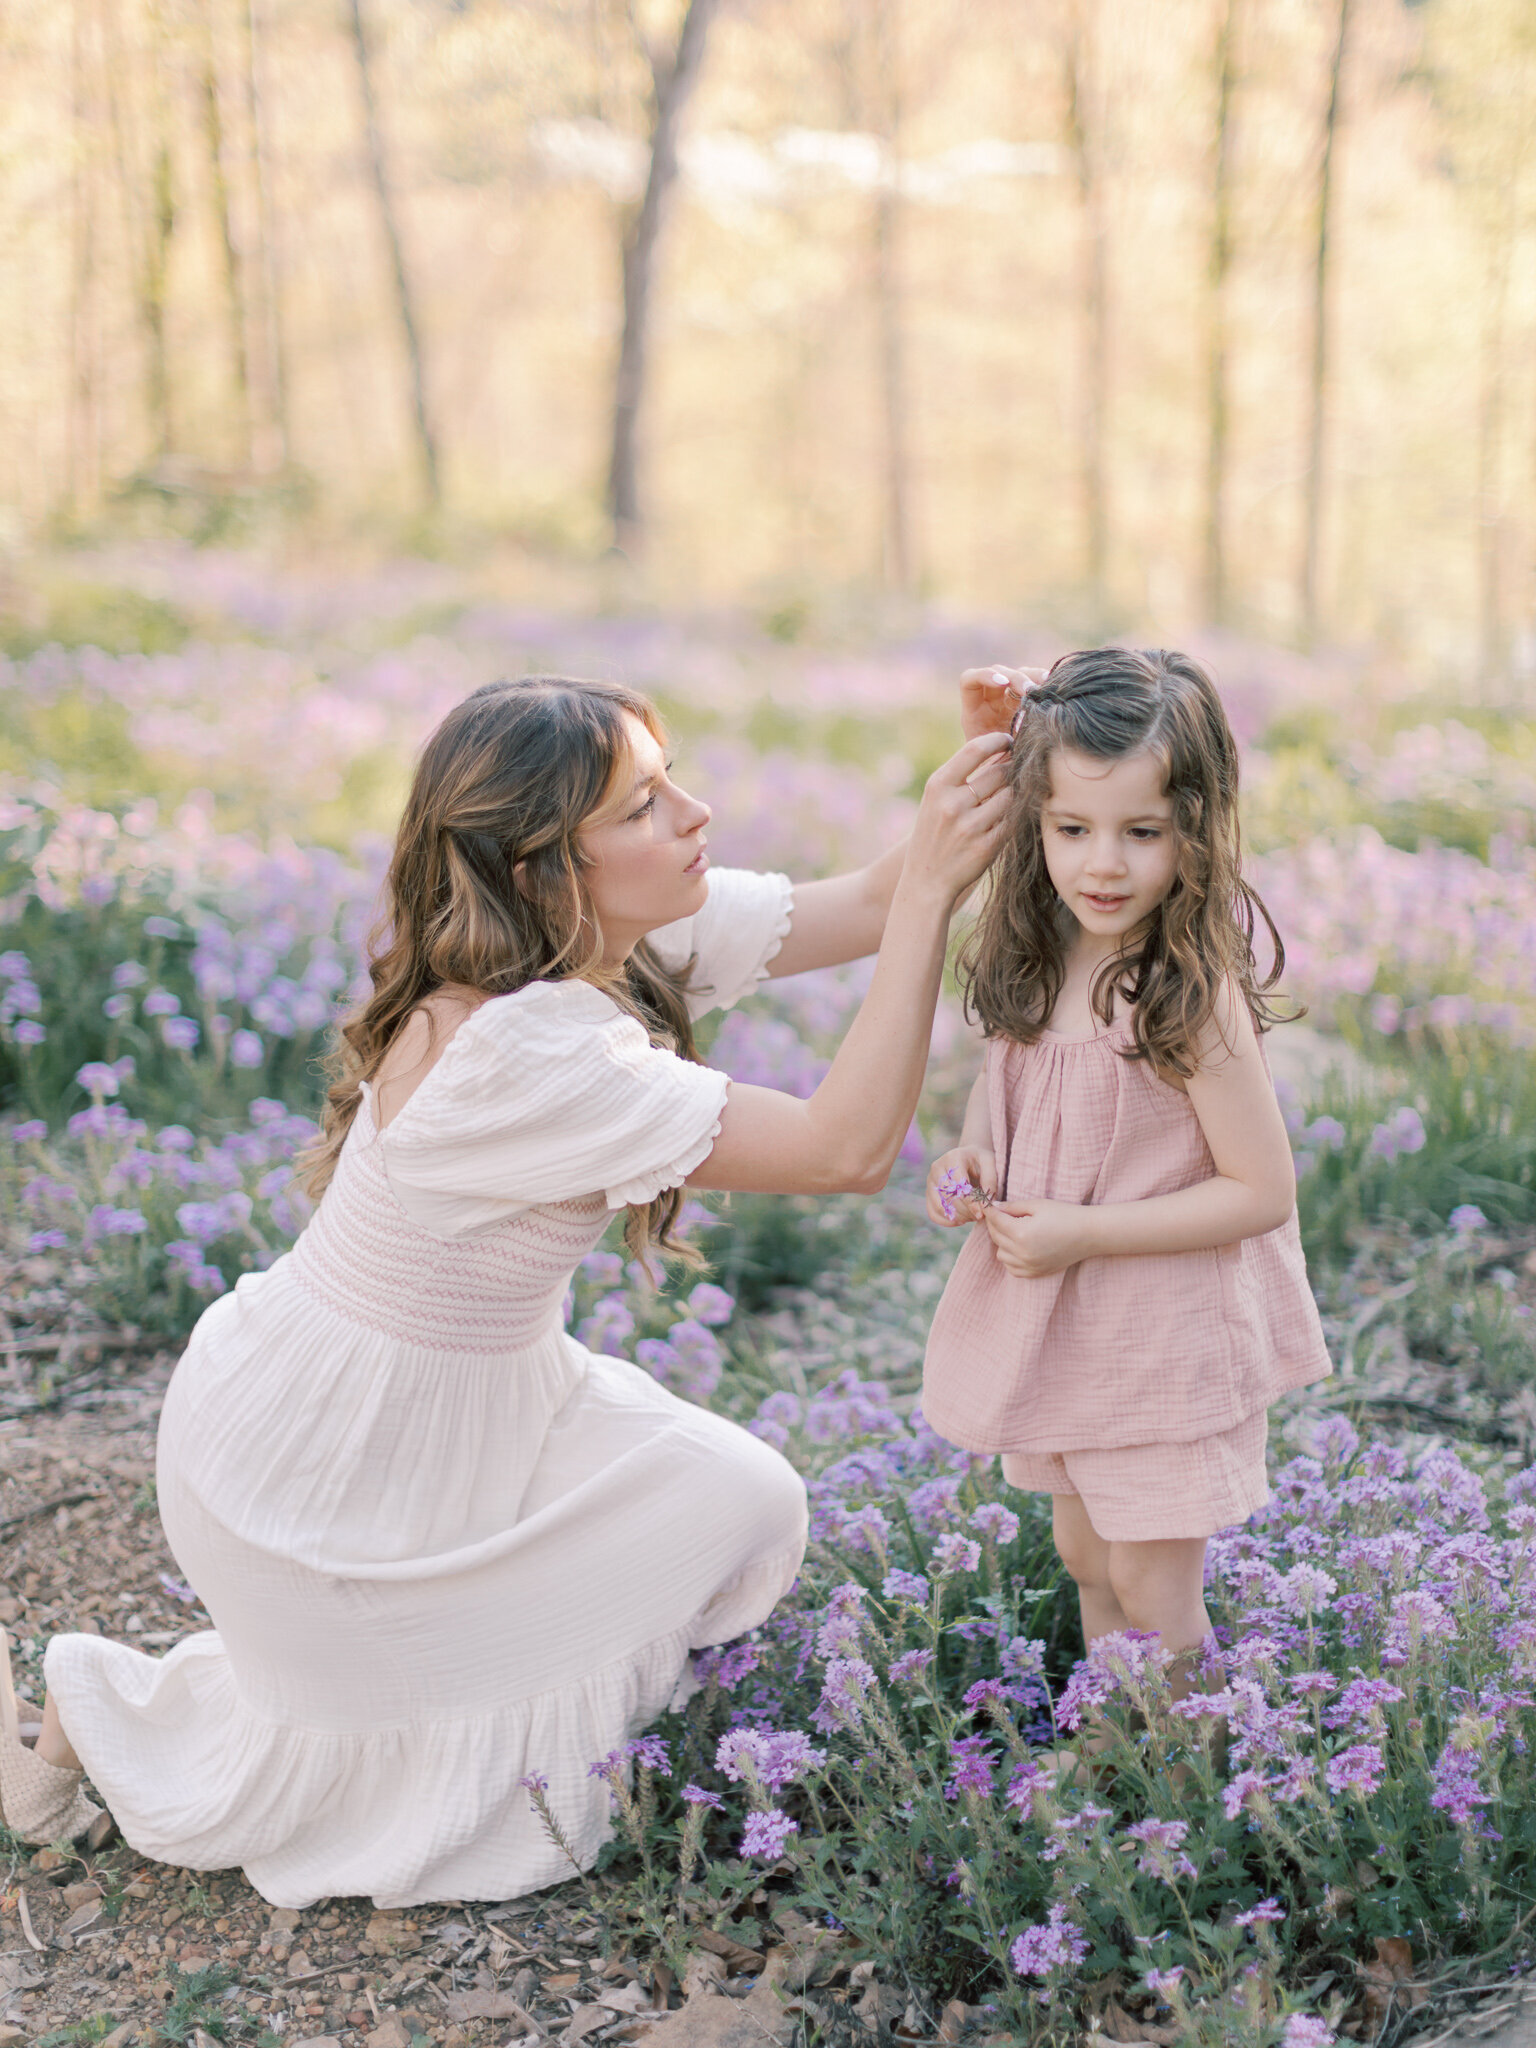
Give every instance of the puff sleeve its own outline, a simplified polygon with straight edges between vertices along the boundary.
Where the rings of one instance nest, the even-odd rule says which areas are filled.
[[[591,984],[572,980],[537,984],[485,1003],[459,1028],[434,1069],[380,1135],[390,1186],[411,1219],[445,1240],[475,1235],[530,1207],[601,1192],[610,1209],[647,1201],[680,1182],[711,1150],[728,1094],[728,1077],[651,1045],[644,1028]]]
[[[697,914],[651,933],[651,944],[669,969],[680,970],[691,956],[697,956],[688,998],[690,1013],[696,1018],[715,1008],[729,1008],[758,986],[791,927],[793,912],[793,887],[786,875],[718,867],[709,871],[707,902]]]

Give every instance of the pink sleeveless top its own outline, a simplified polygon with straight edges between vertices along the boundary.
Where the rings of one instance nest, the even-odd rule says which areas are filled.
[[[1224,1433],[1293,1388],[1326,1377],[1331,1369],[1294,1218],[1263,1236],[1205,1251],[1092,1258],[1046,1278],[1013,1278],[999,1265],[984,1227],[972,1228],[936,1312],[927,1347],[922,1402],[923,1417],[945,1439],[973,1451],[1073,1450],[1195,1440]],[[1047,1198],[1077,1204],[1134,1201],[1181,1190],[1217,1171],[1197,1118],[1185,1094],[1157,1077],[1147,1063],[1121,1057],[1133,1036],[1128,1018],[1089,1038],[1046,1034],[1029,1046],[996,1038],[986,1050],[992,1143],[1007,1199]]]

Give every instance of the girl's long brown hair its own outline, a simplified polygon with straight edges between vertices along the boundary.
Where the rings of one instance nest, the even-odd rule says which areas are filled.
[[[1046,866],[1040,813],[1050,794],[1050,757],[1062,747],[1108,762],[1146,751],[1163,762],[1179,852],[1175,880],[1135,950],[1111,958],[1095,977],[1091,999],[1095,1014],[1111,1023],[1117,998],[1131,1006],[1134,1041],[1128,1057],[1146,1059],[1162,1073],[1189,1078],[1224,981],[1236,982],[1260,1031],[1302,1013],[1278,1010],[1267,998],[1283,973],[1285,952],[1268,910],[1241,874],[1237,747],[1213,681],[1200,662],[1179,652],[1111,648],[1066,654],[1023,702],[1011,757],[1012,805],[1005,844],[992,869],[989,895],[959,958],[966,1005],[991,1035],[1029,1044],[1045,1029],[1063,985],[1072,918],[1057,896]],[[1273,948],[1273,967],[1261,979],[1252,942],[1261,921]]]
[[[451,711],[428,740],[416,769],[388,872],[381,918],[370,940],[371,997],[343,1023],[329,1062],[332,1078],[318,1139],[304,1160],[306,1188],[317,1198],[328,1184],[361,1099],[360,1082],[374,1080],[391,1043],[413,1011],[443,986],[463,987],[486,997],[508,994],[540,979],[581,978],[596,984],[643,1024],[652,1042],[698,1061],[684,990],[688,970],[672,975],[643,941],[617,974],[602,967],[603,938],[585,881],[580,831],[628,788],[633,772],[626,713],[661,739],[659,716],[647,698],[622,686],[544,676],[483,685]],[[674,1257],[697,1258],[672,1235],[684,1192],[676,1188],[630,1210],[625,1239],[642,1259],[651,1245]]]

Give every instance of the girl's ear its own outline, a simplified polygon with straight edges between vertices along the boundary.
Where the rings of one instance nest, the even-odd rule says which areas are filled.
[[[526,860],[520,860],[513,864],[512,875],[514,885],[520,894],[527,895],[526,871]]]

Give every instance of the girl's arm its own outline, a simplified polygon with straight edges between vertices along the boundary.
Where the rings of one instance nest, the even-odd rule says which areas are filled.
[[[951,914],[957,899],[982,873],[994,854],[1007,804],[1006,740],[992,733],[970,741],[929,779],[893,900],[870,991],[816,1092],[805,1102],[769,1089],[733,1083],[714,1148],[688,1178],[691,1185],[714,1189],[789,1192],[874,1191],[883,1186],[909,1127],[923,1081]]]
[[[958,1173],[978,1190],[992,1197],[998,1192],[996,1163],[991,1144],[989,1097],[985,1064],[970,1092],[958,1145],[935,1158],[928,1169],[926,1209],[929,1220],[945,1227],[956,1227],[980,1220],[982,1210],[968,1202],[958,1203],[950,1199],[947,1213],[939,1197],[937,1184],[948,1171]]]
[[[984,1218],[1004,1269],[1026,1278],[1049,1274],[1093,1256],[1183,1252],[1207,1249],[1264,1234],[1286,1223],[1295,1207],[1295,1172],[1286,1131],[1247,1007],[1237,990],[1227,987],[1220,998],[1198,1069],[1187,1084],[1188,1095],[1213,1157],[1215,1175],[1189,1188],[1136,1202],[1079,1205],[1045,1201],[995,1205]]]

